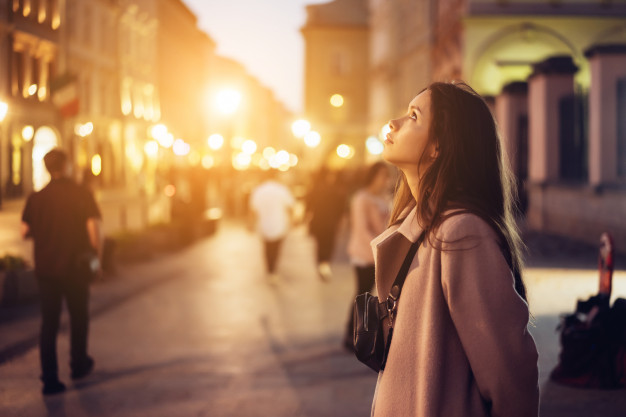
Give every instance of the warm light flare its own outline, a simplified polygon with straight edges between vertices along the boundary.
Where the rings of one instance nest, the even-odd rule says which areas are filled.
[[[366,143],[366,147],[369,153],[373,155],[380,155],[384,150],[384,146],[382,142],[377,138],[373,136],[371,136],[367,138]]]
[[[151,158],[156,158],[158,155],[159,149],[159,145],[157,141],[151,140],[147,142],[146,142],[144,146],[144,150],[147,156]]]
[[[238,108],[240,104],[242,98],[241,93],[235,90],[229,89],[225,89],[217,93],[215,103],[217,107],[220,112],[226,115],[233,114]]]
[[[257,144],[252,140],[245,140],[242,144],[241,148],[244,153],[251,155],[255,153],[257,149]]]
[[[381,129],[381,138],[384,140],[387,135],[387,134],[391,132],[391,128],[389,125],[389,123],[386,123]]]
[[[34,130],[33,126],[29,125],[26,125],[22,130],[22,136],[23,138],[26,142],[31,141],[34,135]]]
[[[344,99],[342,95],[338,94],[335,94],[331,96],[330,101],[331,105],[334,107],[338,108],[344,105]]]
[[[98,153],[92,157],[91,164],[91,170],[94,176],[99,176],[102,170],[102,162],[101,157]]]
[[[336,152],[338,156],[344,159],[349,159],[353,157],[355,153],[355,152],[354,148],[350,146],[345,144],[342,144],[337,147]]]
[[[176,194],[176,187],[172,184],[168,184],[164,189],[164,193],[166,196],[171,198],[172,197]]]
[[[159,141],[166,137],[168,133],[168,131],[167,127],[163,124],[155,124],[157,125],[152,126],[150,130],[150,136],[158,141]]]
[[[38,87],[37,84],[31,84],[28,89],[28,92],[29,96],[32,96],[36,94],[37,92]]]
[[[276,150],[272,147],[265,147],[262,153],[264,158],[268,160],[268,161],[276,154]]]
[[[311,131],[305,135],[304,140],[305,143],[308,147],[313,148],[317,147],[321,142],[321,137],[319,133],[315,131]]]
[[[8,104],[4,102],[0,101],[0,122],[2,122],[5,118],[8,112]]]
[[[250,165],[252,161],[252,159],[250,155],[242,152],[240,153],[239,153],[233,158],[232,163],[233,167],[237,170],[246,170]]]
[[[202,159],[202,164],[203,168],[208,169],[212,168],[213,167],[215,163],[214,158],[210,155],[205,155]]]
[[[173,146],[173,151],[175,155],[180,156],[185,156],[189,154],[191,149],[190,150],[190,145],[183,140],[179,138],[174,141]]]
[[[90,135],[93,131],[94,127],[92,122],[88,122],[84,124],[76,124],[74,130],[75,134],[83,138],[84,138]]]
[[[224,139],[222,135],[218,134],[214,134],[209,137],[207,141],[210,148],[214,150],[218,150],[222,147],[224,143]]]
[[[306,120],[302,119],[301,119],[294,121],[292,124],[292,132],[295,137],[299,138],[303,138],[310,131],[311,127],[310,123]]]

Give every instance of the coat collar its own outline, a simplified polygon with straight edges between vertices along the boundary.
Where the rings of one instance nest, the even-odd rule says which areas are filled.
[[[416,214],[417,210],[415,207],[405,209],[403,216],[408,210],[408,213],[400,225],[393,225],[371,242],[374,254],[375,264],[376,287],[378,294],[385,294],[384,299],[388,293],[410,247],[419,237],[423,230],[417,222]]]

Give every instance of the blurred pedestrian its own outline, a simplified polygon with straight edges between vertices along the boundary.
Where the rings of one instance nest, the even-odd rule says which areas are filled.
[[[268,281],[272,284],[278,283],[278,275],[275,270],[283,241],[290,229],[295,201],[290,190],[276,179],[277,172],[272,169],[265,173],[266,179],[252,190],[249,201],[250,225],[256,228],[263,240]]]
[[[346,207],[346,188],[338,173],[331,170],[326,167],[322,167],[314,178],[313,183],[306,198],[306,217],[309,222],[309,233],[314,238],[316,245],[316,259],[319,276],[324,281],[329,281],[332,275],[330,263],[334,250],[337,231]]]
[[[467,85],[460,83],[433,83],[413,99],[404,115],[390,121],[383,157],[401,170],[390,221],[392,226],[373,241],[376,263],[376,287],[389,309],[385,330],[387,339],[392,335],[386,365],[379,375],[372,412],[372,416],[533,417],[538,416],[538,355],[534,341],[528,330],[529,316],[525,287],[521,275],[521,243],[513,214],[513,177],[505,161],[493,116],[483,99]],[[393,285],[404,258],[411,262],[403,288]],[[410,248],[418,250],[412,257]]]
[[[42,190],[29,195],[22,216],[22,234],[24,238],[33,237],[34,244],[35,273],[38,281],[42,316],[40,342],[41,379],[43,383],[43,394],[53,394],[65,391],[65,385],[59,381],[56,348],[63,299],[66,303],[70,317],[71,341],[71,379],[79,379],[89,374],[94,366],[94,362],[87,352],[87,342],[89,322],[88,305],[90,277],[83,264],[86,254],[101,255],[100,230],[100,211],[89,189],[74,182],[69,176],[69,165],[66,153],[59,149],[53,149],[43,157],[45,165],[51,176],[50,182]],[[97,269],[97,258],[93,257],[96,264],[88,265]]]
[[[372,289],[375,281],[375,269],[373,253],[370,242],[387,228],[390,212],[389,184],[391,177],[387,164],[383,162],[378,162],[370,166],[365,176],[362,188],[355,193],[351,200],[350,209],[350,232],[348,246],[348,253],[356,274],[356,289],[355,296]],[[353,315],[352,311],[354,298],[351,299],[344,344],[347,349],[352,350],[353,346]]]

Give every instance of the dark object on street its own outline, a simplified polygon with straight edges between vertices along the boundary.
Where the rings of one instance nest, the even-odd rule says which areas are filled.
[[[54,381],[50,381],[45,383],[42,389],[42,393],[45,395],[51,395],[61,393],[66,391],[66,387],[63,383],[58,380]]]
[[[610,235],[604,233],[601,238],[599,262],[600,286],[598,294],[584,301],[578,300],[575,313],[562,316],[559,328],[562,348],[557,365],[550,376],[553,381],[565,385],[583,388],[615,389],[626,385],[626,299],[617,299],[611,308],[610,302],[612,283],[613,261],[614,249]]]
[[[394,319],[397,309],[397,301],[399,297],[410,266],[418,249],[425,237],[423,232],[419,239],[412,244],[393,284],[390,293],[385,302],[380,303],[378,297],[373,296],[368,292],[356,296],[354,307],[354,339],[354,349],[357,359],[365,364],[376,372],[384,370],[389,349],[392,340]],[[384,321],[385,317],[389,317],[389,331],[386,345],[384,341]]]
[[[81,364],[77,364],[72,363],[72,367],[71,378],[75,380],[83,378],[88,375],[92,372],[94,368],[95,362],[91,357],[87,356]]]

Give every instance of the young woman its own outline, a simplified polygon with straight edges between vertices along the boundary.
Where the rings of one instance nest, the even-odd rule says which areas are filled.
[[[521,242],[513,218],[513,179],[505,161],[493,117],[482,98],[465,84],[433,83],[411,101],[405,115],[389,122],[391,130],[385,141],[384,159],[398,167],[401,171],[389,228],[372,242],[376,263],[376,285],[379,296],[385,300],[412,242],[425,233],[425,239],[414,257],[399,299],[393,325],[394,331],[385,370],[380,372],[372,410],[372,416],[467,417],[481,416],[525,417],[538,416],[538,355],[534,341],[527,329],[529,317],[525,286],[522,280]]]
[[[388,165],[382,161],[374,164],[369,167],[365,176],[362,188],[357,191],[351,199],[350,208],[350,233],[347,250],[356,275],[356,292],[354,296],[371,290],[375,282],[375,268],[373,255],[370,242],[386,229],[390,214],[390,198],[389,187],[391,175]],[[353,350],[353,311],[354,297],[352,297],[343,345],[349,350]]]

